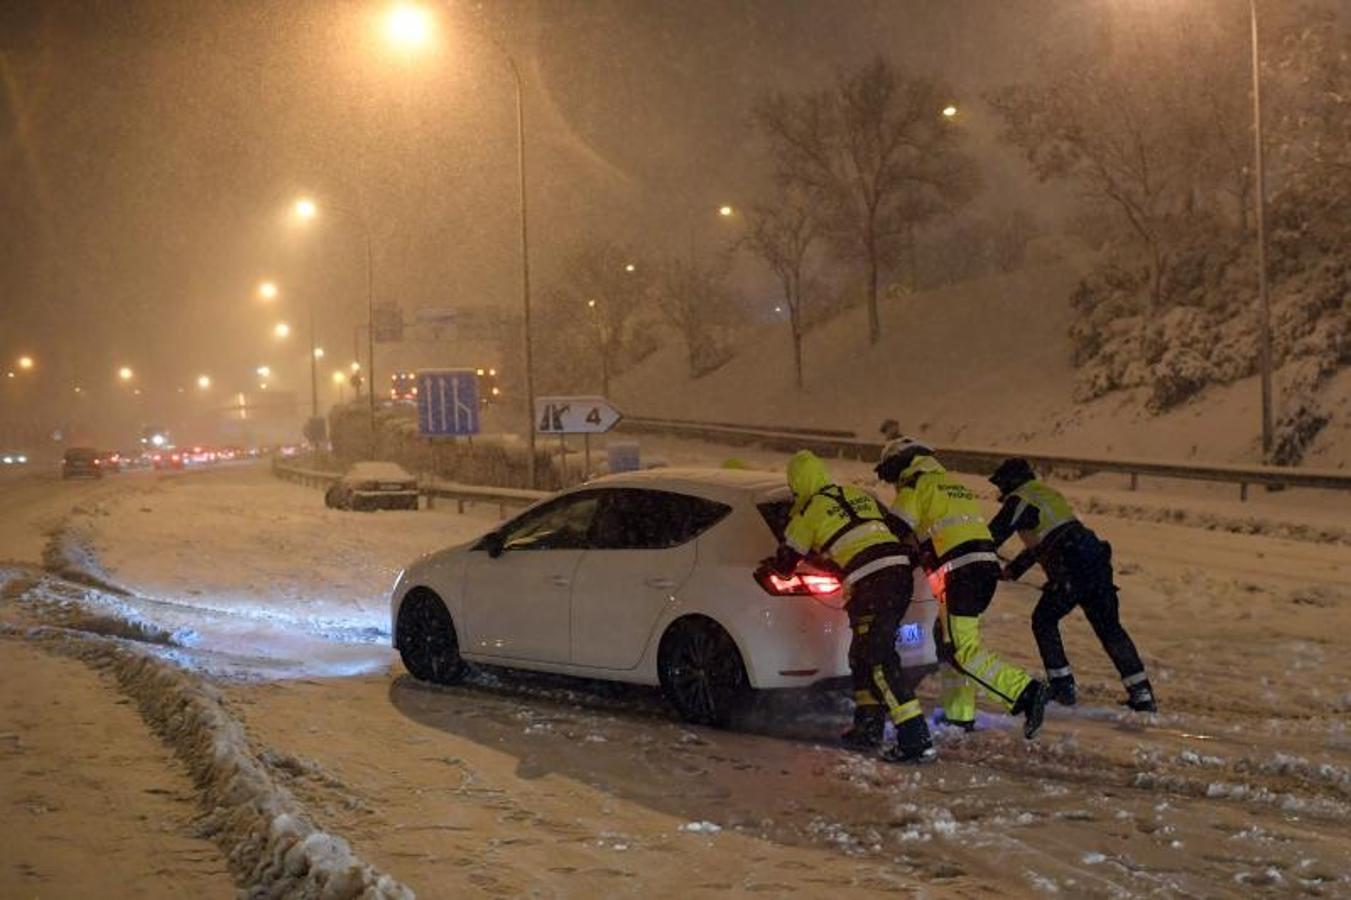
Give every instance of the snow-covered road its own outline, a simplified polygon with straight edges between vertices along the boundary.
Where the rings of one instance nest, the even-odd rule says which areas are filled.
[[[159,649],[220,677],[224,699],[273,773],[327,830],[347,837],[359,856],[429,897],[466,893],[558,896],[710,894],[735,890],[852,896],[895,890],[940,895],[1064,893],[1075,896],[1250,896],[1255,892],[1351,895],[1351,658],[1342,650],[1351,617],[1351,549],[1340,541],[1293,540],[1111,516],[1092,522],[1117,548],[1125,618],[1153,671],[1164,712],[1149,718],[1118,711],[1111,668],[1081,617],[1066,620],[1066,642],[1084,688],[1080,707],[1052,710],[1043,738],[1029,745],[997,714],[975,735],[941,732],[942,763],[920,771],[887,766],[831,747],[844,704],[819,696],[770,696],[733,732],[690,729],[675,721],[653,692],[547,678],[483,674],[459,689],[432,688],[410,680],[384,643],[386,592],[397,568],[420,552],[468,539],[496,522],[496,513],[343,513],[324,510],[320,492],[276,481],[260,466],[168,475],[133,473],[105,484],[25,486],[14,521],[43,521],[70,564],[131,593],[88,601],[125,604],[190,646]],[[1036,663],[1027,621],[1036,590],[1011,584],[987,616],[989,642],[1023,663]],[[32,541],[11,524],[2,555],[32,561]]]

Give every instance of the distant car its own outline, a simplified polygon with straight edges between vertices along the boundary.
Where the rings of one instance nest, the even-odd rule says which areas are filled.
[[[184,469],[184,463],[183,454],[176,450],[163,450],[155,452],[152,456],[151,461],[154,469]]]
[[[0,451],[0,465],[9,466],[18,466],[25,465],[29,462],[29,458],[26,452],[14,450]]]
[[[98,462],[102,471],[106,473],[120,473],[122,469],[122,457],[120,452],[111,450],[98,451]]]
[[[357,462],[341,478],[328,489],[325,496],[325,503],[329,508],[368,511],[379,509],[418,509],[418,492],[416,478],[396,464],[387,462]]]
[[[99,452],[92,448],[70,448],[65,451],[62,464],[62,478],[86,477],[93,478],[103,478],[103,472]]]
[[[461,680],[471,662],[657,686],[687,722],[726,725],[754,690],[847,685],[849,633],[842,582],[834,573],[805,564],[787,579],[759,568],[758,562],[774,552],[793,501],[782,475],[725,469],[665,469],[605,476],[542,501],[476,541],[423,556],[400,573],[391,596],[392,639],[409,673],[421,680],[449,685]],[[937,665],[933,633],[938,608],[924,575],[916,574],[914,599],[895,637],[904,667],[916,678]]]

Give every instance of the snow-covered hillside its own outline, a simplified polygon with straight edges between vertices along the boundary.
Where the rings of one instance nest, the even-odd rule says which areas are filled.
[[[674,342],[616,381],[613,398],[628,414],[750,423],[846,428],[871,438],[882,418],[895,417],[905,429],[939,443],[1032,448],[1094,454],[1228,462],[1258,459],[1259,391],[1256,377],[1206,389],[1192,401],[1159,416],[1145,411],[1142,391],[1122,391],[1085,404],[1075,404],[1069,325],[1073,316],[1068,297],[1084,269],[1082,262],[1064,261],[1004,275],[994,276],[886,301],[882,307],[883,339],[877,346],[868,346],[864,308],[853,309],[808,334],[805,343],[805,390],[794,389],[791,345],[787,323],[745,330],[738,355],[722,368],[696,381],[688,377],[684,348]],[[1336,469],[1351,464],[1351,375],[1344,371],[1326,383],[1323,401],[1333,418],[1306,454],[1305,465]]]

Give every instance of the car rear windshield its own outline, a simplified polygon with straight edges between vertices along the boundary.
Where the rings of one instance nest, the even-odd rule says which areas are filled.
[[[782,541],[790,514],[793,502],[791,498],[762,502],[757,504],[757,508],[775,536],[777,540]]]
[[[92,449],[73,448],[66,451],[65,455],[65,459],[69,461],[92,461],[98,457],[98,452]]]

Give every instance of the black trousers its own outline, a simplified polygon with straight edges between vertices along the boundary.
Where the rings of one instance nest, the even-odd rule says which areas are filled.
[[[846,610],[849,617],[852,635],[848,653],[855,704],[861,706],[880,705],[897,723],[921,714],[911,684],[903,672],[895,645],[898,630],[909,606],[913,590],[913,575],[908,567],[892,566],[864,577],[852,586]]]
[[[1049,678],[1070,675],[1070,667],[1059,630],[1059,622],[1077,606],[1082,609],[1101,644],[1124,680],[1143,673],[1144,667],[1134,643],[1120,622],[1118,591],[1113,579],[1110,545],[1086,530],[1054,548],[1054,556],[1045,561],[1048,579],[1032,617],[1032,630]]]

